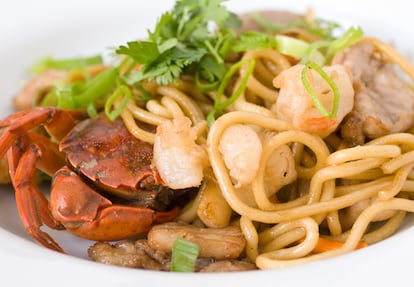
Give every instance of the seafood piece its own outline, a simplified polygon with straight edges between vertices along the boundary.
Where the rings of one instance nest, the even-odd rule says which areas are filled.
[[[203,228],[181,223],[170,222],[152,227],[148,235],[148,245],[153,249],[171,253],[174,242],[178,238],[182,238],[198,244],[200,248],[199,256],[204,258],[227,259],[235,259],[240,256],[246,244],[245,239],[239,227],[234,226],[230,226],[223,228]]]
[[[225,130],[220,140],[219,149],[223,156],[224,161],[229,171],[230,175],[236,183],[236,186],[238,186],[249,183],[253,180],[257,173],[259,166],[262,149],[262,144],[259,136],[253,128],[246,125],[238,124],[229,127]]]
[[[23,88],[14,96],[13,101],[14,108],[17,110],[23,110],[30,109],[40,102],[47,93],[51,91],[56,84],[65,82],[72,83],[85,78],[86,74],[91,77],[93,77],[105,70],[107,66],[100,64],[88,66],[85,70],[73,70],[69,72],[66,70],[49,69],[34,77],[24,84]]]
[[[152,158],[152,145],[138,140],[130,134],[120,118],[111,122],[102,114],[90,119],[79,122],[85,116],[77,112],[72,112],[55,108],[39,108],[13,114],[0,122],[0,126],[7,127],[0,140],[0,158],[9,150],[8,157],[10,172],[16,195],[16,200],[20,216],[27,232],[40,243],[53,250],[63,251],[59,245],[45,232],[40,229],[43,224],[55,229],[66,229],[76,235],[90,240],[105,241],[121,240],[147,232],[153,224],[172,220],[179,214],[179,208],[173,208],[190,190],[173,190],[162,185],[156,173],[150,169]],[[35,177],[36,167],[53,178],[49,202],[36,184]],[[42,124],[59,144],[38,133],[33,129]],[[65,158],[69,161],[67,166]]]
[[[11,182],[11,180],[10,175],[8,171],[9,169],[8,165],[7,158],[3,157],[5,158],[0,159],[0,184],[7,184]]]
[[[338,126],[346,115],[352,110],[354,102],[354,91],[350,74],[344,66],[340,65],[335,65],[322,68],[337,86],[339,91],[339,101],[337,115],[333,118],[329,118],[325,116],[316,108],[312,99],[301,80],[301,75],[305,65],[298,64],[282,72],[274,79],[273,83],[276,88],[280,88],[279,95],[276,102],[272,107],[272,109],[280,119],[292,122],[297,129],[324,137],[335,131]],[[318,96],[319,100],[327,111],[332,111],[334,100],[333,92],[325,80],[313,69],[308,69],[308,77],[313,89]]]
[[[40,93],[46,93],[52,87],[55,82],[59,81],[63,81],[66,79],[67,73],[66,71],[54,70],[48,70],[38,75],[26,83],[20,92],[14,96],[13,100],[14,108],[17,110],[21,110],[30,109],[34,106],[36,98],[42,94]]]
[[[265,177],[266,187],[271,188],[271,190],[266,190],[267,194],[269,197],[275,194],[282,187],[293,182],[297,179],[297,172],[295,167],[295,163],[292,152],[288,145],[282,145],[277,149],[273,152],[266,164]]]
[[[154,143],[154,164],[161,178],[170,188],[179,189],[199,186],[203,178],[203,170],[208,164],[208,157],[204,148],[196,143],[197,134],[191,127],[191,120],[186,117],[179,117],[158,126]]]

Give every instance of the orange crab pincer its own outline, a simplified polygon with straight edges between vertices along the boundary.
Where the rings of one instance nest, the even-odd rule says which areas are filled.
[[[37,108],[32,110],[14,114],[0,121],[0,127],[7,127],[0,139],[0,158],[7,152],[11,178],[15,191],[18,210],[26,231],[39,242],[48,248],[62,252],[61,247],[45,232],[40,229],[43,224],[55,229],[66,229],[76,235],[87,239],[101,241],[111,241],[124,239],[146,233],[154,224],[172,220],[178,215],[179,208],[175,208],[195,190],[173,190],[163,185],[157,173],[151,168],[153,153],[151,144],[140,141],[131,135],[120,118],[110,122],[103,113],[94,118],[86,119],[82,113],[54,108]],[[49,202],[36,184],[36,168],[52,177],[52,182]],[[45,135],[38,131],[38,126],[43,126],[50,135]],[[150,126],[142,126],[148,130],[154,128]]]

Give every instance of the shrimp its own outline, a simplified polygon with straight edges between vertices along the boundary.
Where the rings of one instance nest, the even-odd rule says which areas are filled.
[[[71,71],[50,69],[45,71],[40,74],[35,76],[25,83],[21,91],[13,97],[13,103],[15,110],[23,110],[33,108],[34,105],[39,103],[35,101],[41,101],[44,96],[51,90],[56,83],[63,82],[73,83],[77,81],[85,79],[86,75],[93,77],[105,70],[107,66],[100,64],[87,66],[86,70],[73,70]]]
[[[237,124],[227,128],[223,134],[219,144],[219,149],[222,154],[226,166],[229,170],[230,175],[236,182],[236,186],[238,186],[252,182],[258,171],[262,150],[262,143],[260,137],[252,127],[247,125]]]
[[[354,101],[354,91],[350,74],[343,65],[335,65],[322,68],[338,87],[339,95],[339,102],[337,114],[334,118],[325,117],[315,106],[311,97],[301,81],[301,76],[304,65],[298,64],[282,72],[273,80],[273,84],[276,88],[280,88],[279,95],[276,102],[271,108],[277,115],[281,119],[291,122],[297,129],[324,137],[331,133],[335,130],[346,115],[353,109]],[[329,111],[333,109],[334,98],[332,90],[324,79],[315,71],[311,69],[308,72],[308,79],[323,106]]]
[[[187,117],[183,116],[165,122],[157,127],[154,143],[154,164],[161,178],[170,188],[177,189],[193,187],[199,186],[204,177],[203,170],[209,163],[207,153],[204,148],[196,143],[197,134],[195,130],[191,128],[191,120]]]
[[[265,186],[272,188],[266,191],[269,197],[278,191],[284,186],[293,182],[297,179],[297,172],[295,166],[295,161],[291,150],[288,145],[282,145],[273,152],[268,161],[266,165],[265,178]]]
[[[14,108],[17,110],[23,110],[32,108],[39,93],[45,92],[57,81],[65,81],[67,74],[65,71],[53,70],[48,70],[35,77],[26,83],[23,88],[13,99]]]

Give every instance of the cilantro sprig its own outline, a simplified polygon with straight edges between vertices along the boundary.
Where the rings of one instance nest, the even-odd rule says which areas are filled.
[[[236,38],[232,29],[237,27],[242,23],[234,13],[229,12],[223,4],[224,0],[182,0],[177,2],[172,10],[163,14],[158,21],[154,30],[148,32],[148,40],[133,41],[121,46],[116,50],[117,54],[124,55],[133,59],[140,67],[138,71],[133,71],[125,76],[126,83],[133,84],[145,80],[156,80],[157,84],[167,85],[176,81],[181,74],[189,70],[197,71],[200,87],[207,83],[215,83],[208,88],[215,88],[220,80],[224,75],[223,69],[225,65],[224,59],[230,50],[230,43]],[[209,58],[215,61],[205,60]],[[208,71],[220,71],[214,73]]]

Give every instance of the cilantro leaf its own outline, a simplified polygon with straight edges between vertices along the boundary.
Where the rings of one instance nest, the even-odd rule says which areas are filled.
[[[185,46],[181,44],[177,44],[174,48],[170,49],[163,53],[148,65],[147,65],[144,73],[146,77],[150,80],[156,79],[157,83],[165,85],[174,81],[182,72],[184,68],[195,62],[199,62],[202,57],[206,54],[206,50],[202,49],[193,49]]]
[[[152,42],[144,41],[136,41],[132,42],[128,42],[127,46],[120,46],[116,52],[119,54],[127,55],[134,59],[137,62],[144,64],[149,63],[155,60],[160,54],[157,44]]]
[[[209,67],[201,60],[208,55],[217,61],[218,66],[222,65],[223,60],[231,50],[229,47],[235,38],[226,29],[240,26],[241,22],[234,13],[229,12],[222,3],[226,0],[178,0],[171,11],[164,13],[160,18],[153,31],[148,31],[148,40],[142,41],[128,42],[126,46],[121,46],[117,49],[116,53],[125,55],[133,59],[140,67],[139,71],[132,71],[122,77],[130,84],[145,80],[155,80],[160,84],[166,85],[175,81],[183,73],[189,70],[197,70],[198,65],[205,70]],[[220,72],[213,77],[207,73],[200,73],[208,78],[204,81],[217,81],[216,77],[225,73]],[[212,23],[216,26],[212,29]]]

